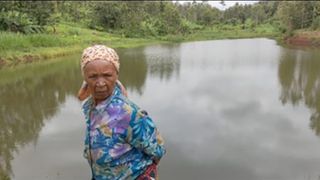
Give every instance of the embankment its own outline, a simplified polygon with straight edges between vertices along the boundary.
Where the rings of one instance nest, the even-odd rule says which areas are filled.
[[[320,31],[315,31],[297,30],[299,31],[295,31],[292,36],[288,37],[284,37],[284,42],[289,45],[293,46],[312,47],[320,47]]]

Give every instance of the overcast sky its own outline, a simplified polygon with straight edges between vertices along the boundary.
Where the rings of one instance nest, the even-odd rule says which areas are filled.
[[[224,10],[236,4],[236,2],[238,2],[240,4],[253,4],[258,2],[259,1],[230,1],[226,0],[224,1],[225,5],[226,6],[221,5],[220,0],[216,0],[218,1],[208,1],[208,3],[214,7],[215,7],[221,10]],[[189,2],[193,2],[191,1],[177,1],[180,3]],[[203,2],[201,1],[195,1],[198,2]]]

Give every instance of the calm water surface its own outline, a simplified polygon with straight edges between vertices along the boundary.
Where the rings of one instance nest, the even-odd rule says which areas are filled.
[[[279,46],[275,41],[267,39],[243,39],[241,40],[226,40],[206,41],[167,45],[160,45],[131,49],[118,49],[121,61],[120,79],[127,88],[131,99],[148,111],[158,126],[166,141],[167,154],[160,163],[160,179],[165,180],[320,180],[320,52],[316,50],[291,49]],[[78,61],[80,54],[69,57],[0,71],[0,179],[27,180],[88,180],[90,176],[89,166],[82,156],[85,122],[80,109],[81,104],[75,97],[82,80]]]

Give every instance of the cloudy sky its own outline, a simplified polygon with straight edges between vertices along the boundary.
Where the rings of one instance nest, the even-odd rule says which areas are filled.
[[[251,4],[259,2],[257,1],[231,1],[225,0],[224,3],[225,1],[225,6],[221,5],[220,0],[216,0],[218,1],[208,1],[208,3],[212,5],[212,6],[222,10],[224,10],[234,5],[238,2],[240,4]],[[193,1],[178,1],[180,3],[191,2]],[[203,2],[201,1],[195,1],[198,2]]]

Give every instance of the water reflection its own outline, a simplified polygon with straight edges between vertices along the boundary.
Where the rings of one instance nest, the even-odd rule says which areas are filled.
[[[180,46],[181,45],[178,44],[174,45],[166,45],[150,46],[145,48],[144,51],[147,60],[148,66],[148,71],[150,76],[159,77],[161,81],[162,80],[163,80],[167,81],[174,76],[179,76],[180,70]]]
[[[138,48],[126,49],[119,49],[118,51],[120,58],[121,64],[121,68],[119,77],[121,82],[127,87],[129,91],[136,92],[140,95],[142,95],[144,86],[147,76],[161,78],[159,79],[167,81],[174,77],[178,76],[180,71],[180,45],[156,45],[154,46],[142,47]]]
[[[0,114],[0,179],[8,179],[12,174],[10,162],[13,158],[13,153],[18,152],[20,148],[33,141],[36,145],[39,133],[46,121],[56,114],[59,109],[60,104],[64,103],[67,95],[74,95],[81,81],[79,74],[78,65],[71,61],[59,61],[40,65],[32,65],[21,69],[13,73],[9,72],[6,74],[10,74],[13,76],[25,77],[18,80],[11,79],[11,83],[1,83],[0,88],[1,105]],[[5,73],[3,71],[0,81],[4,82]]]
[[[310,124],[310,128],[313,129],[318,137],[320,134],[320,70],[320,56],[319,52],[313,52],[311,53],[306,51],[289,49],[284,49],[281,58],[279,66],[279,70],[278,74],[280,83],[282,88],[280,98],[283,104],[290,103],[294,105],[298,105],[300,103],[304,103],[311,111]]]
[[[287,103],[297,105],[302,102],[313,111],[312,117],[317,117],[313,126],[317,126],[319,110],[317,102],[319,83],[319,65],[317,52],[295,51],[282,48],[276,45],[275,41],[264,39],[242,39],[183,43],[178,45],[162,45],[118,50],[121,61],[120,79],[130,92],[129,96],[138,104],[148,109],[165,137],[168,153],[161,162],[160,171],[160,179],[217,179],[223,180],[236,179],[242,180],[273,179],[282,180],[305,179],[306,175],[318,178],[319,157],[316,152],[319,148],[318,139],[307,127],[309,122],[301,120],[309,117],[308,109],[303,106],[282,106]],[[0,122],[0,180],[14,173],[16,179],[36,180],[49,179],[89,179],[90,171],[85,161],[81,158],[83,121],[81,115],[80,104],[74,97],[82,80],[78,62],[80,54],[68,58],[64,61],[50,62],[8,72],[0,71],[0,93],[1,97]],[[41,172],[36,174],[39,164],[47,164]],[[280,98],[284,104],[279,103],[277,87],[282,90]],[[60,147],[65,147],[62,152],[54,153]],[[67,118],[72,120],[65,123]],[[279,62],[281,52],[282,58]]]
[[[143,52],[143,48],[136,48],[132,49],[121,49],[117,50],[120,57],[120,72],[119,77],[120,81],[124,84],[129,91],[137,92],[138,94],[142,95],[143,91],[143,86],[145,82],[147,75],[147,65],[145,56]]]

